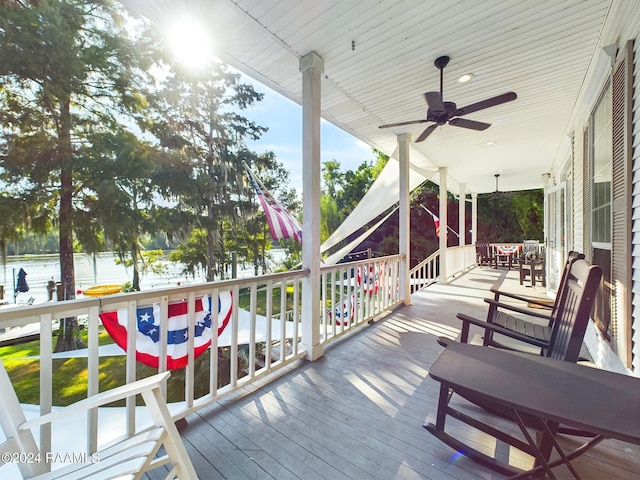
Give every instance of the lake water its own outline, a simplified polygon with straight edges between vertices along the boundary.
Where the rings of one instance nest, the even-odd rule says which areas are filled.
[[[4,299],[13,304],[13,294],[18,273],[21,267],[27,274],[26,280],[30,291],[23,293],[19,293],[16,299],[17,303],[26,303],[32,296],[35,303],[46,302],[48,298],[47,283],[51,280],[60,282],[60,264],[58,255],[43,255],[33,256],[26,256],[8,257],[4,271],[0,263],[0,285],[4,285]],[[96,257],[96,265],[94,270],[93,259],[85,254],[74,254],[76,290],[82,290],[95,285],[116,284],[122,284],[132,279],[132,270],[126,268],[122,265],[116,265],[114,253],[103,253]],[[171,262],[165,257],[160,262],[167,265],[168,269],[166,273],[160,275],[149,273],[141,275],[140,285],[142,290],[200,283],[205,281],[204,276],[189,277],[182,274],[182,264]],[[270,253],[276,264],[284,259],[286,253],[281,249],[272,249]],[[253,268],[242,269],[239,265],[238,270],[238,277],[247,277],[253,275]],[[81,294],[76,298],[82,298]]]

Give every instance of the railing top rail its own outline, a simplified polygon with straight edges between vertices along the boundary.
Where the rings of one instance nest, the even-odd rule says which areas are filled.
[[[420,262],[410,270],[410,274],[420,269],[423,265],[427,264],[435,259],[440,256],[440,252],[441,251],[437,250],[431,254],[425,259]]]
[[[371,263],[383,261],[391,261],[401,259],[405,256],[398,254],[394,254],[396,255],[391,255],[382,257],[378,257],[367,259],[363,259],[350,262],[341,263],[333,265],[321,265],[321,270],[324,271],[341,269],[353,267],[366,263]]]
[[[268,282],[276,282],[305,277],[309,274],[309,270],[305,269],[253,277],[226,280],[195,284],[177,288],[171,287],[149,290],[142,292],[138,292],[101,297],[100,299],[102,307],[116,308],[118,305],[125,304],[129,301],[136,300],[139,304],[148,301],[152,301],[160,297],[168,296],[170,300],[182,299],[191,293],[199,293],[203,294],[210,292],[214,289],[223,290],[230,290],[236,287],[240,288],[249,287],[255,284],[265,284]]]
[[[138,292],[123,293],[93,298],[83,298],[60,302],[51,302],[14,308],[8,308],[0,310],[0,321],[14,321],[18,320],[21,325],[40,321],[41,315],[51,315],[52,319],[56,319],[86,314],[89,309],[95,307],[113,309],[132,301],[136,301],[139,305],[147,301],[152,302],[164,296],[174,299],[185,298],[190,292],[205,293],[214,289],[224,290],[236,287],[242,288],[257,283],[275,282],[303,277],[309,275],[309,270],[305,269],[260,276],[227,280],[176,287],[169,287]]]

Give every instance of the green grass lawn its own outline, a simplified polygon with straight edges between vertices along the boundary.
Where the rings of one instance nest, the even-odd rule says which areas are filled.
[[[30,359],[26,357],[39,356],[40,352],[40,340],[35,340],[22,344],[0,347],[0,356],[10,377],[21,402],[31,404],[39,404],[40,368],[40,363],[38,358]],[[53,405],[67,405],[86,397],[87,387],[87,358],[53,359]],[[125,357],[105,357],[100,359],[100,377],[99,382],[101,391],[120,385],[124,383],[124,371]],[[108,333],[101,328],[99,335],[99,345],[114,343]],[[80,333],[84,341],[87,342],[87,332],[83,329]]]
[[[0,348],[0,355],[21,403],[40,404],[40,363],[38,359],[28,359],[24,357],[39,354],[39,341],[33,341],[20,345],[16,345]],[[87,397],[88,381],[88,360],[84,357],[53,359],[53,367],[52,404],[58,406],[65,406]],[[124,384],[126,377],[126,356],[121,356],[100,357],[99,364],[99,391],[105,391]],[[183,399],[184,370],[172,372],[168,387],[169,401],[179,401]],[[136,367],[136,379],[144,378],[157,373],[156,369],[137,362]],[[208,379],[208,353],[197,360],[199,370],[207,370],[199,375]],[[108,333],[102,331],[99,335],[101,345],[114,343]],[[208,382],[201,382],[205,384],[198,387],[198,396],[208,392]],[[143,404],[140,398],[137,403]],[[125,404],[121,401],[120,406]]]

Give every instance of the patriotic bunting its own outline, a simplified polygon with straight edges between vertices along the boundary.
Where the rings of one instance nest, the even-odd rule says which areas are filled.
[[[378,293],[380,286],[380,275],[377,268],[374,269],[374,267],[370,265],[368,268],[364,267],[358,267],[357,272],[357,281],[358,285],[364,284],[364,292],[372,295]]]
[[[338,326],[342,325],[349,326],[350,322],[354,319],[356,303],[355,295],[353,294],[347,297],[340,307],[338,304],[333,310],[329,312],[329,318],[333,319],[336,325]]]
[[[158,369],[159,361],[160,321],[160,304],[156,304],[138,307],[136,311],[136,359],[140,362]],[[188,309],[186,300],[176,301],[168,304],[167,345],[167,369],[172,370],[186,367],[188,356]],[[195,301],[195,317],[194,356],[198,357],[209,347],[212,337],[212,325],[210,296],[203,296]],[[127,347],[127,333],[128,319],[127,308],[114,311],[101,313],[100,318],[106,330],[118,345],[126,351]],[[218,300],[218,336],[222,333],[231,319],[232,307],[232,292],[220,292]]]

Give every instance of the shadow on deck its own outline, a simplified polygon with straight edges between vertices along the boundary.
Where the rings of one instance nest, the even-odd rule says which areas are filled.
[[[517,271],[475,268],[446,285],[437,284],[412,295],[412,306],[404,306],[359,332],[329,346],[321,359],[315,362],[301,361],[271,382],[239,393],[187,417],[188,428],[181,434],[200,478],[233,479],[355,479],[501,479],[505,477],[474,463],[450,449],[422,428],[426,420],[433,420],[437,405],[439,384],[428,377],[428,369],[443,349],[436,342],[436,336],[456,337],[461,325],[454,314],[462,312],[482,318],[486,313],[485,298],[491,285],[501,285],[504,289],[540,297],[545,293],[543,287],[527,288],[519,285]],[[640,477],[640,447],[609,439],[573,463],[584,479],[627,479]],[[498,451],[503,448],[474,433],[462,432],[468,440]],[[572,478],[566,469],[558,468],[553,471],[560,478]]]

